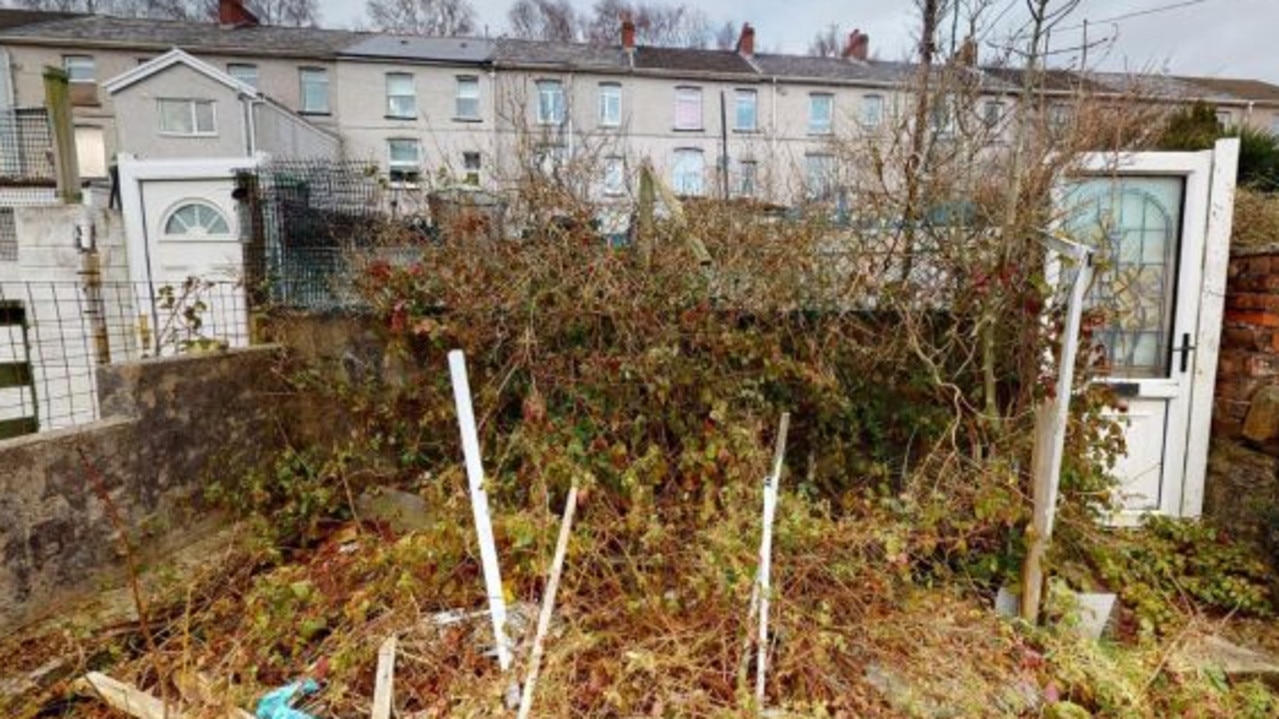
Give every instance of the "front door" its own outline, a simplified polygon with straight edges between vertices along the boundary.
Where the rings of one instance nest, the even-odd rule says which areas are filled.
[[[1121,402],[1120,418],[1127,423],[1126,452],[1114,468],[1121,485],[1123,511],[1132,514],[1153,512],[1181,515],[1187,476],[1187,456],[1202,296],[1213,152],[1198,153],[1152,153],[1136,155],[1119,167],[1073,179],[1064,192],[1065,226],[1074,239],[1094,248],[1094,279],[1084,301],[1091,332],[1084,338],[1095,351],[1095,366],[1101,367],[1101,380],[1113,388]]]

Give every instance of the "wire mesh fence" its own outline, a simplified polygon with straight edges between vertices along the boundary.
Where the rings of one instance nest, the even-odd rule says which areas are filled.
[[[0,439],[40,431],[69,427],[99,419],[98,366],[218,347],[241,347],[250,344],[246,297],[241,285],[192,279],[172,284],[117,282],[90,284],[74,282],[0,282]]]
[[[43,183],[52,185],[56,179],[53,157],[53,142],[46,109],[41,107],[0,110],[0,185]]]

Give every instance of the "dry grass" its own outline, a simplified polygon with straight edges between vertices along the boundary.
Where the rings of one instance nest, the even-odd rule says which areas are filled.
[[[1239,248],[1256,248],[1279,245],[1279,196],[1260,192],[1246,187],[1239,187],[1236,195],[1232,247]]]

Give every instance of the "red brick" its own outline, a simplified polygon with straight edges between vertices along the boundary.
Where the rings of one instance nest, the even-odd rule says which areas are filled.
[[[1226,321],[1229,322],[1259,327],[1279,327],[1279,315],[1271,312],[1257,311],[1248,311],[1229,309],[1226,312]]]
[[[1259,378],[1279,375],[1279,357],[1267,355],[1255,354],[1248,357],[1244,363],[1244,374],[1249,377]]]

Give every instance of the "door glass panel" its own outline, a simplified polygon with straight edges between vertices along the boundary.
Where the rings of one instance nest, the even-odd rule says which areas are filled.
[[[1181,215],[1184,180],[1179,177],[1091,178],[1073,183],[1067,192],[1065,228],[1073,239],[1096,248],[1095,278],[1086,298],[1086,306],[1096,319],[1094,339],[1105,351],[1105,375],[1122,378],[1161,378],[1170,376],[1175,298],[1181,230]]]

